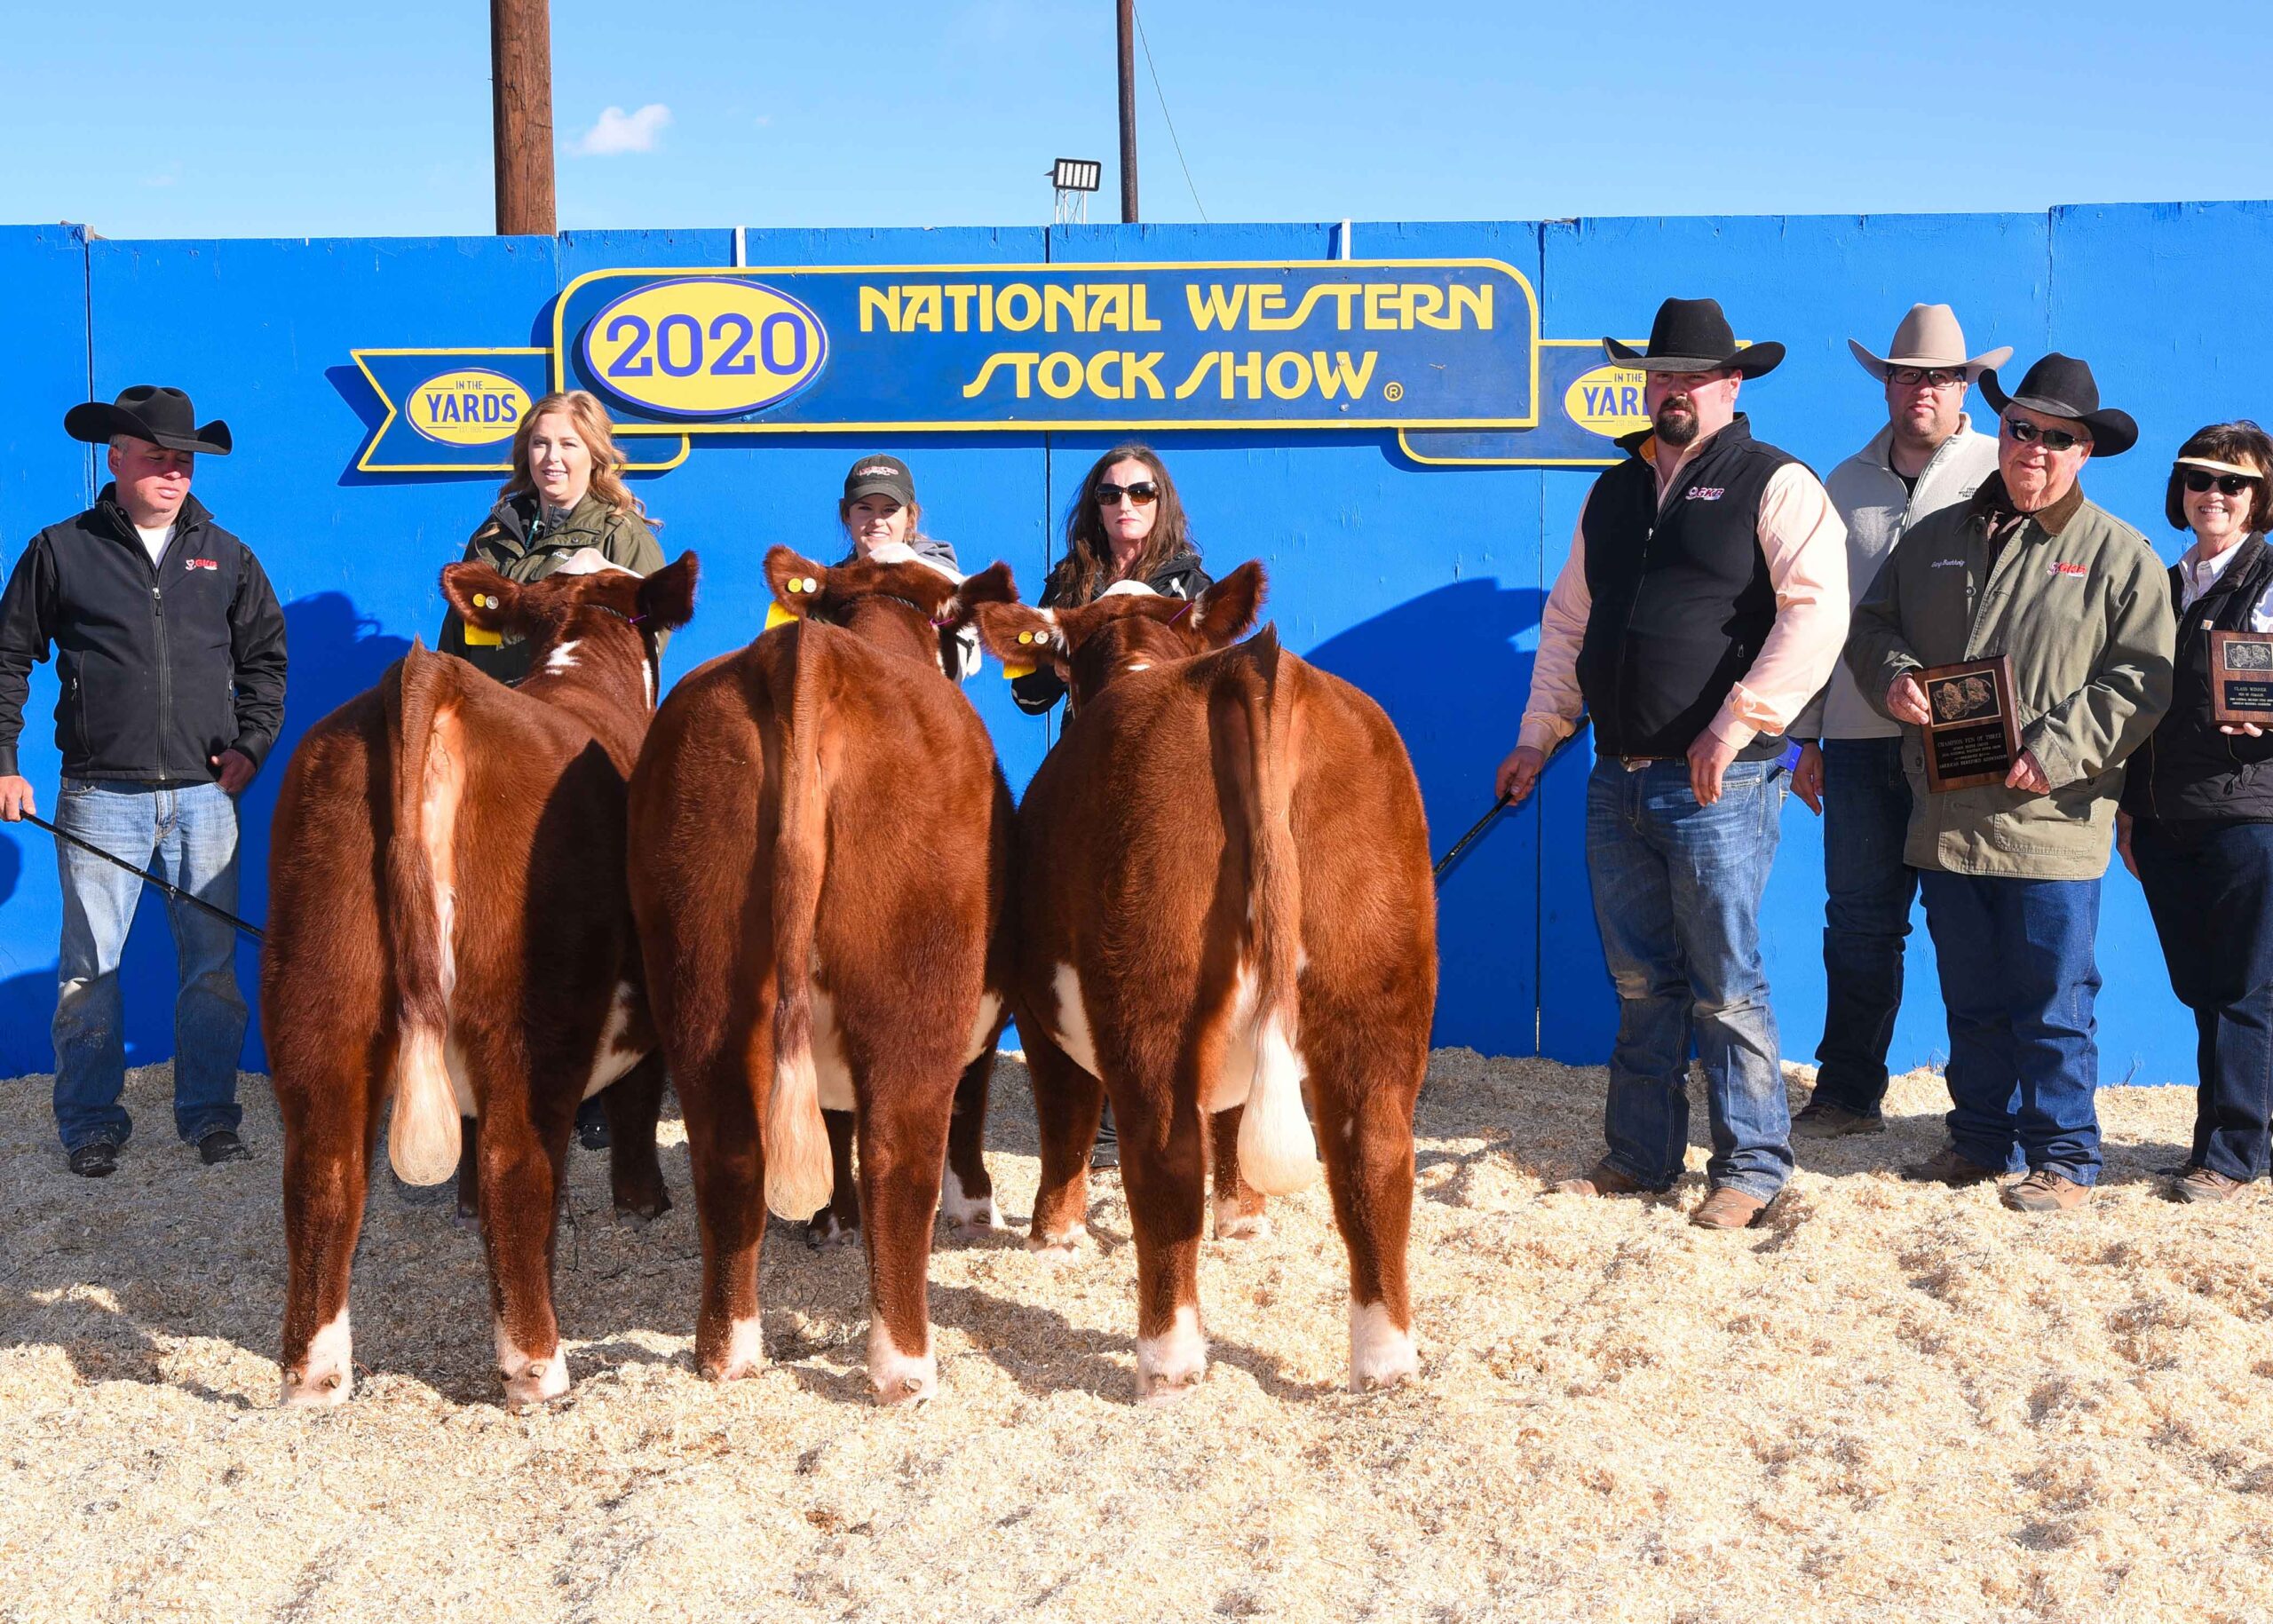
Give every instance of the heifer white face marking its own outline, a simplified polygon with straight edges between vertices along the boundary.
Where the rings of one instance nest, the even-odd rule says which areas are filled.
[[[574,551],[558,564],[551,574],[566,575],[589,575],[609,572],[635,575],[637,573],[607,558],[598,549],[587,546]]]
[[[1206,1373],[1208,1350],[1195,1306],[1179,1304],[1168,1330],[1158,1337],[1137,1339],[1137,1382],[1139,1401],[1155,1405],[1172,1401],[1185,1395]]]
[[[1049,1034],[1068,1057],[1092,1076],[1103,1081],[1078,974],[1070,963],[1058,963],[1054,973],[1053,985],[1057,1005],[1057,1021]]]
[[[346,1403],[354,1384],[349,1311],[345,1306],[334,1319],[319,1328],[311,1340],[299,1382],[294,1382],[288,1372],[283,1390],[283,1404],[294,1407],[335,1407]]]
[[[569,1382],[565,1359],[557,1347],[543,1357],[532,1356],[519,1349],[513,1342],[501,1319],[493,1323],[498,1372],[504,1384],[506,1407],[515,1409],[556,1398],[567,1391]]]
[[[1352,1390],[1392,1387],[1419,1374],[1417,1346],[1408,1329],[1398,1327],[1383,1303],[1359,1304],[1353,1297],[1350,1306]]]
[[[935,1396],[937,1386],[936,1357],[929,1351],[916,1356],[900,1352],[881,1319],[871,1322],[867,1367],[880,1404],[926,1403]]]

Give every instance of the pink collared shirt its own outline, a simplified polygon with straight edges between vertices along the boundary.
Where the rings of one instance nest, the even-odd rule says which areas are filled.
[[[1786,731],[1831,675],[1847,639],[1849,612],[1845,528],[1821,483],[1806,466],[1794,461],[1777,469],[1762,495],[1756,529],[1778,604],[1774,624],[1743,678],[1732,685],[1707,731],[1739,749],[1759,735]],[[1568,557],[1545,605],[1530,694],[1519,732],[1519,744],[1548,751],[1573,731],[1584,706],[1576,668],[1591,604],[1585,570],[1583,506]],[[1668,491],[1678,487],[1682,471],[1710,441],[1709,437],[1687,448],[1669,479],[1657,476],[1661,511]]]

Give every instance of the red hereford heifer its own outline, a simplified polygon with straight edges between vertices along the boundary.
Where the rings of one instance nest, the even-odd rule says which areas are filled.
[[[756,1268],[767,1212],[801,1221],[829,1203],[835,1175],[822,1109],[855,1112],[859,1202],[872,1304],[867,1372],[883,1402],[929,1399],[937,1383],[928,1313],[928,1258],[952,1116],[957,1131],[949,1217],[993,1221],[994,1207],[979,1147],[986,1073],[1004,1018],[989,955],[1006,893],[1010,800],[984,725],[943,667],[943,652],[978,603],[1015,598],[1010,570],[1000,564],[963,582],[915,561],[857,562],[827,569],[778,546],[765,562],[776,602],[795,619],[681,680],[660,711],[630,787],[631,883],[658,1026],[685,1116],[704,1257],[695,1345],[699,1368],[720,1380],[752,1374],[763,1360]]]
[[[1411,1117],[1425,1068],[1436,979],[1433,895],[1422,798],[1402,742],[1381,709],[1353,686],[1279,649],[1273,630],[1229,647],[1253,622],[1263,588],[1261,567],[1247,563],[1191,603],[1138,594],[1051,612],[1010,605],[980,611],[985,642],[1009,662],[1053,664],[1066,679],[1076,712],[1026,792],[1016,823],[1017,913],[1007,932],[1013,1002],[1033,1073],[1043,1161],[1030,1246],[1071,1251],[1085,1236],[1086,1172],[1104,1096],[1113,1104],[1138,1260],[1138,1394],[1171,1399],[1202,1375],[1207,1362],[1195,1283],[1211,1140],[1218,1237],[1259,1230],[1263,1197],[1307,1184],[1319,1147],[1351,1271],[1350,1330],[1352,1386],[1392,1385],[1418,1370],[1405,1264],[1414,1169]]]
[[[273,822],[270,917],[262,969],[264,1031],[282,1120],[289,1280],[283,1334],[284,1398],[290,1404],[342,1404],[352,1390],[349,1279],[380,1115],[392,1092],[389,1158],[408,1183],[440,1184],[460,1164],[462,1114],[479,1124],[470,1147],[491,1279],[496,1358],[511,1406],[557,1397],[569,1385],[550,1298],[555,1213],[562,1165],[579,1101],[606,1088],[615,1205],[646,1216],[668,1208],[653,1142],[663,1073],[654,1045],[624,879],[625,787],[655,704],[653,634],[690,619],[698,565],[693,553],[642,581],[586,549],[543,582],[518,585],[481,564],[454,564],[442,572],[442,592],[471,629],[526,636],[535,646],[532,674],[510,689],[455,658],[414,647],[376,685],[313,726],[290,761]]]

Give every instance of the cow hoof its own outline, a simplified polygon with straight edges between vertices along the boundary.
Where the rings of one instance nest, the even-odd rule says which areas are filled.
[[[805,1240],[810,1248],[818,1251],[832,1247],[851,1247],[859,1244],[860,1239],[858,1223],[847,1223],[840,1219],[831,1211],[825,1210],[808,1222],[805,1232]]]
[[[305,1373],[286,1371],[283,1380],[281,1398],[282,1407],[304,1409],[339,1407],[346,1403],[352,1390],[352,1373],[343,1368],[335,1368],[311,1377]]]
[[[761,1320],[754,1317],[732,1322],[728,1329],[726,1347],[722,1357],[703,1362],[702,1374],[709,1380],[724,1382],[756,1376],[764,1366]]]
[[[1207,1366],[1207,1343],[1200,1327],[1197,1311],[1189,1305],[1178,1308],[1169,1328],[1160,1336],[1137,1339],[1137,1387],[1139,1402],[1156,1406],[1174,1402],[1187,1395],[1205,1375]]]
[[[667,1193],[658,1192],[652,1198],[641,1197],[627,1200],[618,1199],[614,1203],[614,1211],[617,1219],[643,1227],[659,1218],[670,1210],[672,1204]]]
[[[479,1210],[460,1206],[454,1209],[450,1221],[453,1227],[463,1232],[478,1232],[481,1224]]]
[[[550,1359],[529,1361],[517,1373],[501,1367],[499,1373],[503,1382],[505,1408],[516,1411],[542,1405],[566,1395],[570,1383],[564,1359],[557,1353]]]
[[[1359,1305],[1353,1302],[1350,1308],[1351,1391],[1386,1390],[1419,1376],[1417,1345],[1409,1331],[1396,1327],[1383,1304]]]
[[[1216,1216],[1215,1238],[1221,1242],[1256,1241],[1269,1239],[1274,1233],[1271,1221],[1266,1214],[1259,1213],[1243,1215],[1220,1208]]]
[[[881,1324],[871,1331],[868,1355],[868,1373],[878,1402],[883,1405],[928,1403],[936,1394],[937,1380],[936,1357],[930,1353],[916,1357],[900,1353]]]
[[[1066,1230],[1054,1233],[1032,1233],[1026,1240],[1027,1249],[1038,1256],[1052,1262],[1068,1262],[1081,1257],[1090,1247],[1090,1236],[1085,1225],[1075,1225]]]
[[[970,1203],[961,1211],[942,1209],[952,1232],[962,1235],[978,1236],[1007,1231],[1011,1227],[1005,1221],[992,1197],[988,1196]]]

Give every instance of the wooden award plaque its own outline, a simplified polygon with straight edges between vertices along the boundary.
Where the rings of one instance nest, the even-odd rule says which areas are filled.
[[[2021,750],[2009,659],[2001,655],[1992,658],[1928,668],[1916,672],[1932,718],[1922,730],[1928,790],[1936,793],[2004,782]]]
[[[2273,729],[2273,634],[2214,630],[2209,632],[2210,676],[2214,719],[2220,724],[2253,724]]]

